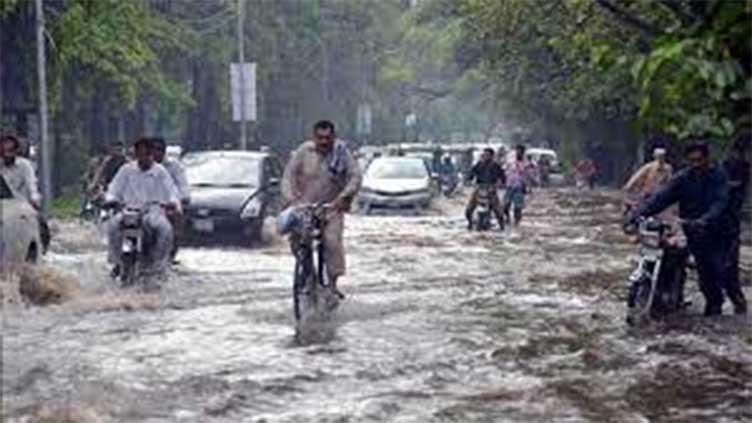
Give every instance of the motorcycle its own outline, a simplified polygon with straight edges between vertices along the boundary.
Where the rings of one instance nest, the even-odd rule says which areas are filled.
[[[689,254],[683,234],[678,226],[669,224],[653,218],[638,220],[636,231],[640,246],[640,256],[636,267],[630,276],[628,282],[626,323],[631,326],[640,325],[650,320],[661,319],[686,307],[683,294],[687,263]],[[634,234],[636,229],[631,225],[625,225],[625,233]]]
[[[444,174],[440,176],[440,182],[441,190],[443,195],[448,198],[453,196],[457,190],[458,186],[457,176],[450,174]]]
[[[121,232],[121,245],[119,246],[120,266],[113,276],[120,279],[122,286],[132,285],[143,276],[153,263],[151,252],[155,240],[145,232],[144,217],[152,206],[162,207],[157,203],[150,203],[142,207],[127,206],[120,210],[121,217],[118,228]],[[115,205],[105,205],[110,212]]]
[[[143,218],[144,212],[141,208],[127,207],[122,212],[122,218],[120,224],[120,229],[122,233],[121,256],[120,280],[123,285],[132,285],[140,275],[143,269],[145,259],[148,257],[144,240]]]
[[[479,231],[488,231],[491,227],[491,195],[494,195],[494,187],[490,185],[479,185],[477,189],[477,206],[475,210],[473,218],[474,222],[474,227]]]

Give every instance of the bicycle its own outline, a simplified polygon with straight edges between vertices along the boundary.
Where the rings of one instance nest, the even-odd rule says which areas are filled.
[[[296,321],[300,321],[312,311],[319,310],[319,304],[323,300],[329,309],[336,308],[338,298],[331,293],[327,272],[324,232],[327,222],[327,215],[332,209],[330,204],[311,204],[298,206],[288,211],[286,224],[279,229],[282,234],[289,233],[292,249],[295,259],[293,290],[293,302],[294,314]]]

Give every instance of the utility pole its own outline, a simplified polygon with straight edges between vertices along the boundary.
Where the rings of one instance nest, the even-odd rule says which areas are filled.
[[[247,150],[246,110],[245,71],[244,42],[245,0],[238,0],[238,18],[237,25],[238,57],[240,72],[239,84],[240,94],[240,111],[241,119],[240,121],[241,129],[240,150]]]
[[[36,0],[36,18],[37,30],[36,34],[37,48],[37,64],[39,91],[40,153],[41,163],[41,175],[43,202],[42,207],[44,212],[48,212],[50,203],[52,199],[51,172],[51,153],[50,142],[48,136],[48,114],[46,72],[45,40],[44,36],[45,28],[43,9],[43,0]]]

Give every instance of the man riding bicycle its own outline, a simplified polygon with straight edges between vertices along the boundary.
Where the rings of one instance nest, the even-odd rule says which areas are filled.
[[[313,128],[313,140],[306,141],[293,153],[285,169],[281,186],[283,203],[286,207],[305,204],[331,203],[332,210],[327,217],[327,224],[324,231],[327,276],[332,290],[342,297],[337,287],[337,279],[345,273],[346,265],[343,241],[344,213],[349,210],[352,201],[360,188],[362,179],[360,168],[348,149],[345,141],[337,138],[334,123],[324,120],[316,123]]]

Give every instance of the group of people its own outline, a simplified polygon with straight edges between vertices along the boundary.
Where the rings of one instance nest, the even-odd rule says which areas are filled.
[[[641,167],[623,187],[629,198],[627,216],[630,221],[658,214],[678,202],[678,214],[696,263],[702,292],[706,299],[705,315],[719,315],[726,296],[730,299],[736,313],[747,313],[747,303],[739,282],[739,257],[742,209],[750,177],[750,165],[746,157],[750,142],[750,132],[745,132],[736,139],[731,155],[722,165],[713,163],[708,145],[699,141],[690,143],[683,152],[687,166],[677,172],[667,163],[665,148],[654,149],[654,160]],[[128,160],[123,143],[113,144],[107,157],[92,165],[90,189],[103,192],[103,204],[142,207],[146,209],[143,220],[144,229],[154,237],[153,260],[163,270],[174,257],[183,209],[191,201],[188,183],[181,162],[165,157],[166,145],[162,137],[139,138],[133,145],[134,160]],[[330,203],[333,209],[324,233],[328,278],[337,293],[337,281],[346,271],[343,241],[344,216],[361,186],[361,169],[343,140],[337,138],[334,123],[322,120],[313,126],[313,140],[306,141],[293,152],[285,170],[281,186],[283,205],[292,206],[302,203]],[[485,149],[480,159],[469,172],[469,180],[492,188],[491,207],[502,230],[506,221],[520,222],[526,194],[532,185],[531,167],[525,156],[525,146],[517,145],[513,160],[497,159],[492,148]],[[39,208],[41,201],[31,161],[17,155],[22,148],[19,138],[7,135],[0,138],[0,173],[13,191],[24,197],[34,208]],[[116,214],[108,223],[109,259],[114,264],[113,275],[119,273],[120,216]],[[473,214],[478,202],[478,189],[471,195],[465,211],[469,229],[473,229]],[[443,164],[448,172],[457,172],[449,162]],[[499,199],[497,192],[502,186],[505,190],[503,201]]]
[[[640,218],[658,215],[678,203],[678,215],[687,239],[689,249],[695,260],[701,289],[706,301],[704,313],[708,316],[721,314],[725,296],[730,300],[737,314],[747,313],[747,302],[740,285],[739,270],[739,260],[742,217],[742,208],[747,192],[750,175],[750,164],[746,157],[752,138],[749,132],[744,132],[737,137],[727,160],[721,164],[713,162],[708,144],[701,141],[695,141],[688,144],[684,151],[685,167],[677,172],[666,162],[666,151],[662,148],[655,148],[653,161],[642,166],[630,179],[624,188],[629,198],[627,215],[629,221],[633,222]]]

